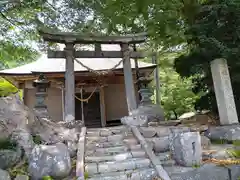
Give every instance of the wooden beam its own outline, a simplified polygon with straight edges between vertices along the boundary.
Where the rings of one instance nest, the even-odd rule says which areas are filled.
[[[135,90],[133,80],[131,65],[130,60],[129,53],[128,55],[129,49],[128,44],[122,44],[123,59],[123,64],[124,76],[125,86],[127,102],[128,107],[128,111],[129,115],[133,110],[137,108],[136,98],[135,94]]]
[[[70,41],[75,44],[94,44],[98,43],[103,44],[123,44],[121,43],[135,44],[145,42],[147,37],[147,33],[143,32],[144,33],[132,34],[131,34],[123,36],[106,36],[90,34],[85,34],[74,32],[57,32],[53,30],[40,29],[39,32],[45,41],[47,41],[59,43],[65,43]]]
[[[120,51],[86,51],[75,51],[74,53],[74,57],[77,58],[122,58],[122,52]],[[65,58],[65,52],[63,51],[58,51],[48,50],[48,58]],[[143,53],[139,52],[130,51],[130,58],[138,59],[142,59],[146,57]]]
[[[74,60],[73,53],[74,49],[74,44],[68,43],[66,46],[65,50],[66,54],[65,56],[66,58],[66,64],[65,83],[65,115],[64,120],[67,121],[71,121],[75,120],[75,85],[74,66]]]

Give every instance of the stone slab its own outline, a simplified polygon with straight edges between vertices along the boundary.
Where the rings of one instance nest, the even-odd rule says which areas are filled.
[[[150,167],[151,163],[150,160],[145,158],[146,159],[138,158],[133,158],[135,159],[131,159],[124,161],[118,161],[110,162],[100,163],[98,166],[99,173],[116,172],[118,171],[131,170],[138,168],[143,168]]]
[[[239,123],[238,121],[238,117],[235,104],[233,92],[231,84],[231,81],[228,69],[227,59],[220,58],[212,61],[211,62],[211,70],[216,98],[217,102],[219,115],[220,117],[220,121],[222,125],[227,125]]]

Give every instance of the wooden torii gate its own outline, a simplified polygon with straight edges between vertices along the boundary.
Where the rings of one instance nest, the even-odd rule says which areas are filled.
[[[121,36],[89,36],[78,33],[54,32],[46,30],[39,30],[40,35],[43,37],[44,41],[52,42],[65,44],[66,48],[62,51],[48,51],[48,58],[66,58],[65,86],[65,114],[64,121],[70,121],[75,120],[75,87],[74,64],[74,58],[123,58],[123,65],[125,85],[126,94],[128,109],[129,114],[133,110],[137,108],[136,98],[131,66],[130,58],[137,59],[144,58],[144,55],[142,53],[130,50],[129,45],[133,44],[137,44],[145,42],[147,34],[145,33]],[[95,45],[95,51],[75,51],[74,46],[76,44],[90,44]],[[121,51],[102,51],[100,44],[119,44],[121,47]]]

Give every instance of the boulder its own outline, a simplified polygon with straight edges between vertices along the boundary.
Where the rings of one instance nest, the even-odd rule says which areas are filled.
[[[10,149],[6,149],[0,150],[0,168],[2,169],[6,169],[10,168],[10,167],[15,165],[16,163],[20,161],[22,152],[21,150],[22,149],[18,147],[16,150]]]
[[[202,161],[202,156],[201,139],[200,134],[197,132],[187,132],[183,133],[175,134],[171,142],[171,148],[170,148],[172,152],[173,158],[179,165],[185,166],[189,166],[191,167],[195,165],[200,165]]]
[[[155,153],[165,152],[169,151],[169,146],[170,144],[169,137],[167,136],[163,137],[151,138],[146,138],[147,142],[151,142],[153,145],[153,149]]]
[[[154,122],[163,121],[165,120],[164,115],[163,109],[158,105],[154,104],[149,104],[147,105],[141,105],[136,109],[131,112],[133,116],[142,115],[147,116],[148,122]]]
[[[156,132],[156,128],[150,127],[140,127],[139,129],[140,133],[144,136],[143,137],[147,138],[151,138],[151,137],[155,136]]]
[[[11,180],[9,173],[7,171],[0,169],[0,180]]]
[[[33,148],[32,153],[29,159],[29,167],[28,169],[32,179],[34,180],[38,180],[42,178],[44,176],[50,176],[54,178],[60,179],[65,177],[68,176],[71,170],[71,164],[70,155],[68,149],[65,144],[60,143],[58,143],[54,145],[37,145]]]
[[[121,119],[121,123],[125,125],[132,126],[142,126],[146,127],[148,125],[148,121],[147,116],[141,115],[134,116],[130,115],[132,116],[126,116],[122,118]]]
[[[229,141],[240,140],[240,126],[238,123],[237,125],[225,126],[211,127],[205,132],[205,136],[206,136],[212,140],[225,140]]]

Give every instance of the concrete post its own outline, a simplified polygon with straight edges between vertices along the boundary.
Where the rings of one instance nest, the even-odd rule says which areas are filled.
[[[214,86],[216,99],[217,101],[218,108],[220,119],[220,123],[223,125],[227,125],[234,124],[238,123],[238,118],[232,89],[230,77],[228,69],[227,61],[224,59],[216,59],[211,62],[211,69]]]

